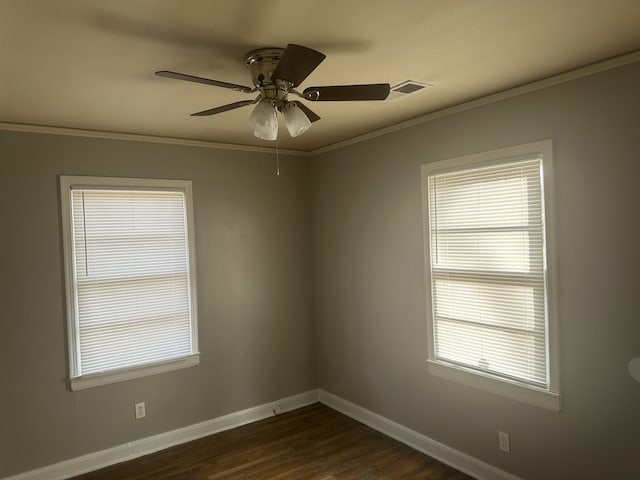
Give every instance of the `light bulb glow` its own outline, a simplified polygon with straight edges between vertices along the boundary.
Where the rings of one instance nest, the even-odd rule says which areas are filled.
[[[271,141],[276,140],[278,131],[277,114],[275,107],[270,99],[263,98],[255,107],[250,117],[249,122],[254,132],[255,136],[262,139]]]
[[[311,126],[311,122],[305,113],[294,103],[288,103],[283,110],[286,126],[292,138],[295,137],[305,132]]]

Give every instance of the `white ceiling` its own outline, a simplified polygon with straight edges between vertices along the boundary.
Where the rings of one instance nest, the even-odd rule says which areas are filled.
[[[253,97],[226,89],[156,77],[155,70],[169,70],[252,86],[243,58],[251,49],[295,43],[324,52],[328,57],[301,86],[387,82],[393,85],[408,79],[434,83],[434,87],[398,100],[378,102],[305,102],[322,117],[307,133],[292,139],[281,124],[278,147],[308,152],[466,101],[640,49],[640,0],[226,0],[0,0],[0,122],[117,132],[255,146],[274,146],[252,136],[248,123],[251,106],[209,117],[189,117],[190,113]]]

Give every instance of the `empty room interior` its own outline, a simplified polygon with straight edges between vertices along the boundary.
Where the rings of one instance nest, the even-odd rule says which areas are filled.
[[[372,480],[411,479],[543,480],[640,478],[640,213],[640,3],[636,0],[450,0],[282,0],[204,1],[0,0],[0,163],[2,175],[2,317],[0,321],[0,480],[42,480],[122,478]],[[157,467],[169,459],[182,466],[174,472]],[[365,450],[364,438],[380,441],[380,450]]]

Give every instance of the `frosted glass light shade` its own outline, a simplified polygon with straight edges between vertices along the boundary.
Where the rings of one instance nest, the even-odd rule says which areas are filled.
[[[283,113],[285,118],[286,126],[292,138],[295,137],[305,132],[311,126],[311,122],[304,112],[294,103],[288,103],[284,109]]]
[[[255,136],[262,139],[271,141],[276,140],[278,129],[276,110],[271,101],[267,99],[262,99],[256,106],[250,117],[249,123],[253,130]]]

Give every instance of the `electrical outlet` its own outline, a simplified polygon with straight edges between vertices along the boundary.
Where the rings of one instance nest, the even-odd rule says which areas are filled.
[[[282,409],[280,404],[276,404],[272,410],[274,415],[279,415],[281,413]]]
[[[506,432],[499,431],[498,434],[498,443],[499,449],[508,453],[510,452],[510,439],[509,434],[505,433]]]
[[[140,402],[135,404],[135,418],[137,419],[141,419],[146,417],[146,411],[145,404],[144,402]]]

